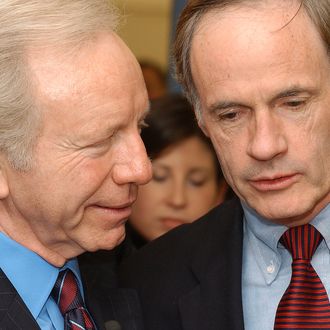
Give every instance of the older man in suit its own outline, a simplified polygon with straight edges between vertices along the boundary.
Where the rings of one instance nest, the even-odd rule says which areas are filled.
[[[125,314],[121,307],[133,308],[122,302],[127,298],[116,293],[115,300],[119,302],[117,313],[113,313],[114,302],[105,291],[103,299],[98,292],[101,304],[87,294],[89,285],[85,288],[76,257],[86,251],[111,250],[123,240],[125,232],[124,225],[136,197],[138,185],[146,183],[151,177],[150,164],[139,134],[148,106],[148,97],[139,65],[127,47],[115,32],[119,17],[117,11],[105,0],[57,0],[47,1],[5,0],[0,3],[0,235],[0,329],[89,329],[119,329],[119,323],[112,318]],[[126,329],[136,328],[136,324],[132,323]],[[128,295],[134,296],[131,290]]]
[[[151,330],[219,330],[330,329],[330,260],[329,256],[330,234],[330,65],[329,57],[330,41],[330,0],[190,0],[178,21],[175,50],[178,77],[195,109],[200,126],[213,142],[226,179],[240,199],[218,207],[193,224],[182,226],[159,239],[136,255],[122,270],[122,285],[138,288],[141,297],[147,328]]]

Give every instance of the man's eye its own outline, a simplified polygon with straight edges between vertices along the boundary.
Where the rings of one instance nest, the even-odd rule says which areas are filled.
[[[224,115],[222,116],[226,119],[234,119],[238,117],[238,113],[236,112],[232,112]]]
[[[303,100],[294,100],[292,101],[288,101],[284,104],[287,106],[291,108],[298,108],[305,105],[305,101]]]
[[[101,140],[86,146],[85,148],[92,148],[96,149],[103,148],[110,145],[110,143],[113,137],[113,135],[112,135],[107,138],[103,140]]]
[[[219,120],[226,121],[232,121],[238,118],[239,114],[237,111],[229,111],[231,112],[222,113],[218,115]]]

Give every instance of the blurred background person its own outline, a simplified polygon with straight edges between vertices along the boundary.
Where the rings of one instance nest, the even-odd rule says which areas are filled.
[[[151,102],[151,110],[146,119],[147,127],[142,130],[141,136],[149,156],[152,160],[153,178],[148,184],[140,187],[138,197],[133,207],[128,226],[128,234],[135,247],[139,248],[148,241],[153,240],[176,226],[194,221],[218,204],[233,195],[226,182],[219,166],[215,152],[209,140],[199,128],[191,106],[183,96],[171,94]]]
[[[139,61],[146,86],[148,94],[150,100],[160,98],[167,94],[167,88],[166,73],[157,64],[150,61],[143,60]]]

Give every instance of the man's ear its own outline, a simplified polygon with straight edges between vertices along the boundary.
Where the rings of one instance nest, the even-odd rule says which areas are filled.
[[[0,153],[0,200],[5,198],[8,197],[9,193],[9,188],[7,174],[7,168],[8,164],[4,155]]]

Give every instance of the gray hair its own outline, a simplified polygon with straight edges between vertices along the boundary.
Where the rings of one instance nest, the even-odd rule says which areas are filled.
[[[189,0],[186,6],[181,14],[177,25],[175,42],[173,52],[176,69],[176,78],[182,86],[187,98],[194,107],[198,120],[201,120],[201,106],[197,90],[193,80],[190,62],[190,55],[192,39],[197,25],[203,16],[208,12],[215,9],[219,11],[235,5],[260,2],[260,0]],[[329,53],[330,53],[330,0],[301,0],[301,5],[299,9],[304,9],[317,28],[322,39]]]
[[[0,152],[4,154],[13,168],[20,170],[27,170],[32,167],[33,150],[41,130],[42,122],[41,115],[34,101],[33,94],[33,80],[26,64],[26,48],[50,45],[66,48],[71,50],[94,38],[96,34],[105,31],[116,31],[119,21],[119,12],[106,0],[0,0]]]

